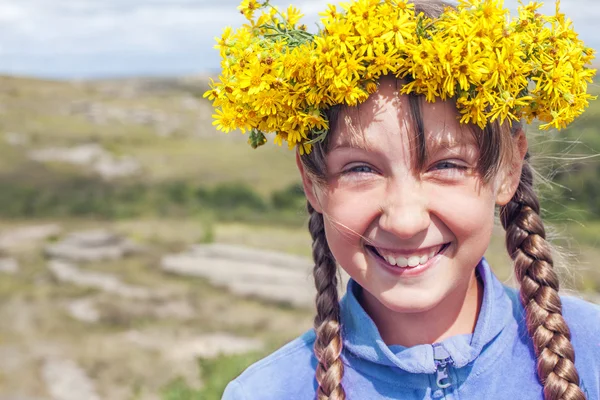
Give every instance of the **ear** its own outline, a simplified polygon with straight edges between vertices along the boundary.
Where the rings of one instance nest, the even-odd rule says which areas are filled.
[[[519,185],[524,160],[528,150],[528,145],[525,133],[522,128],[512,137],[514,149],[512,160],[505,166],[502,177],[496,197],[496,204],[502,206],[503,206],[509,203],[513,197]]]
[[[303,157],[296,151],[296,164],[300,173],[302,181],[304,192],[307,199],[311,205],[317,212],[322,214],[322,208],[316,194],[316,185],[306,171],[300,157]]]

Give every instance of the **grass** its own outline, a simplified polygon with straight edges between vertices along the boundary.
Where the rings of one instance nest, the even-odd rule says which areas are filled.
[[[220,400],[226,386],[232,378],[237,376],[246,368],[257,360],[264,357],[270,353],[270,351],[264,351],[262,352],[253,352],[240,355],[224,356],[208,360],[199,359],[198,361],[202,379],[205,384],[202,389],[191,389],[182,378],[177,378],[170,382],[162,391],[162,400]]]
[[[276,190],[297,182],[299,176],[291,153],[285,149],[273,149],[268,157],[261,151],[249,151],[246,143],[238,140],[208,139],[180,138],[182,139],[157,139],[151,143],[127,149],[128,153],[135,157],[148,173],[148,179],[157,181],[184,178],[203,183],[212,184],[228,181],[233,177],[238,181],[250,184],[260,195],[267,195]]]
[[[15,132],[27,135],[32,143],[19,151],[0,140],[0,172],[17,168],[25,162],[25,153],[30,149],[73,145],[92,142],[100,143],[104,148],[116,155],[129,155],[138,160],[144,171],[143,179],[152,182],[183,179],[209,184],[233,180],[241,181],[251,184],[261,195],[267,195],[298,180],[293,154],[284,148],[273,148],[268,151],[250,151],[245,137],[236,132],[228,135],[216,132],[210,123],[211,105],[204,99],[197,99],[198,110],[186,110],[180,105],[184,98],[190,98],[190,92],[176,91],[169,93],[142,92],[131,98],[108,97],[102,94],[107,83],[91,83],[80,85],[57,82],[4,77],[0,79],[6,89],[0,93],[0,102],[5,109],[0,120],[0,136],[6,132]],[[179,133],[172,137],[161,137],[156,134],[156,127],[138,124],[110,121],[106,124],[96,124],[79,114],[71,115],[66,112],[72,102],[81,100],[104,107],[130,112],[140,109],[159,112],[167,117],[180,121]]]

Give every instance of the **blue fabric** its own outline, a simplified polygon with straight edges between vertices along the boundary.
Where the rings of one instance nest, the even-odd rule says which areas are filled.
[[[435,346],[441,346],[450,357],[448,369],[438,368],[434,359],[434,346],[420,345],[408,348],[396,345],[388,346],[384,343],[374,323],[356,299],[361,288],[354,280],[349,280],[347,294],[341,299],[341,320],[343,325],[344,345],[342,356],[344,367],[343,385],[348,400],[381,399],[528,399],[543,399],[543,389],[536,376],[536,364],[532,344],[526,329],[524,312],[519,300],[518,291],[505,286],[497,279],[485,259],[476,267],[484,285],[483,301],[473,335],[453,335]],[[251,366],[227,386],[223,396],[224,400],[316,399],[315,367],[316,360],[313,354],[314,330],[309,331]],[[571,296],[561,296],[564,316],[570,328],[582,388],[590,400],[600,400],[600,307]],[[451,385],[441,389],[436,382],[443,371],[449,375]]]

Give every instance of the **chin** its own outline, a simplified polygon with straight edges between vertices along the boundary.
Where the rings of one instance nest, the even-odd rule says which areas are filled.
[[[397,313],[417,313],[426,312],[434,308],[441,303],[443,297],[438,294],[434,294],[432,290],[412,290],[402,286],[401,288],[393,289],[383,293],[379,293],[376,298],[382,305],[391,311]]]

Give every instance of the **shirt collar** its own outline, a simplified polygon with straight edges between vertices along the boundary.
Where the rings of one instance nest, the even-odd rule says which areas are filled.
[[[347,291],[341,302],[341,318],[344,342],[344,348],[356,357],[375,363],[399,368],[410,373],[434,373],[436,369],[433,353],[433,346],[429,344],[418,345],[408,348],[397,345],[391,346],[386,345],[373,321],[360,304],[356,296],[362,288],[351,278],[347,286]],[[480,357],[484,356],[481,352],[487,352],[488,344],[493,342],[507,324],[512,314],[512,304],[502,284],[495,276],[486,260],[482,259],[476,268],[483,281],[484,292],[481,308],[473,335],[458,335],[450,337],[440,342],[450,356],[456,368],[460,368]]]

